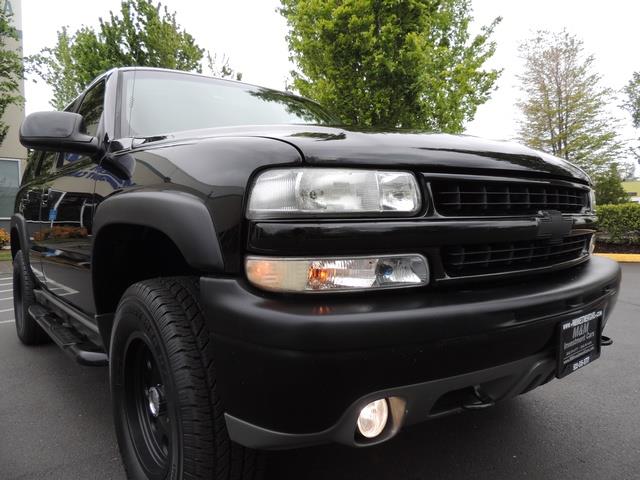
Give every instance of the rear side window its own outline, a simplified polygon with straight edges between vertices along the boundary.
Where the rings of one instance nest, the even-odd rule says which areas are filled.
[[[83,116],[85,127],[88,134],[94,136],[97,134],[98,129],[104,108],[105,85],[105,81],[101,81],[91,88],[84,97],[77,113]]]

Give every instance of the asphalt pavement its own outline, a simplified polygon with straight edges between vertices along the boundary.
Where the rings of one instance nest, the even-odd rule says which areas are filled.
[[[527,394],[484,411],[462,413],[408,429],[387,444],[365,449],[328,446],[269,454],[267,461],[267,478],[276,480],[355,479],[510,479],[640,479],[640,264],[624,264],[623,283],[618,304],[605,332],[615,341],[596,362],[560,381],[555,381]],[[124,479],[112,424],[107,369],[79,367],[55,346],[24,347],[16,339],[12,312],[10,264],[0,261],[0,479]]]

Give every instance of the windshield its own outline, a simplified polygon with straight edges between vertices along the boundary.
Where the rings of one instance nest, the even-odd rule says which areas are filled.
[[[290,94],[235,82],[220,80],[197,75],[147,70],[124,71],[124,81],[122,117],[122,135],[129,137],[148,137],[180,131],[217,127],[248,125],[291,124],[332,124],[336,121],[315,103]]]

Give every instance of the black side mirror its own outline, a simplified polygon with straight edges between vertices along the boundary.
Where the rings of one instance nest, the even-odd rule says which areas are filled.
[[[23,146],[34,150],[57,151],[90,155],[96,154],[99,150],[100,146],[97,138],[86,133],[82,116],[76,113],[55,111],[33,113],[26,117],[21,126],[19,134],[20,141]]]

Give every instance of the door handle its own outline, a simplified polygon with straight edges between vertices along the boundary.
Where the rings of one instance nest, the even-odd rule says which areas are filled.
[[[48,188],[47,190],[42,193],[41,200],[42,204],[45,205],[48,203],[49,195],[50,197],[51,188]]]

